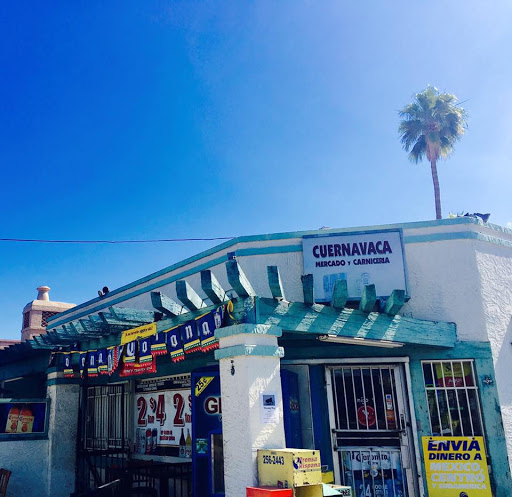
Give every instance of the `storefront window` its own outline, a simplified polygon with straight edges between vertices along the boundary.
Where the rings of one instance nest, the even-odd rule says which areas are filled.
[[[127,403],[127,392],[124,384],[116,384],[90,387],[87,389],[86,410],[85,435],[85,448],[90,449],[97,449],[120,448],[125,446],[127,442],[126,438],[128,422]]]
[[[426,361],[422,362],[431,429],[431,435],[436,436],[482,436],[482,420],[474,364],[472,360],[456,360],[452,361]]]

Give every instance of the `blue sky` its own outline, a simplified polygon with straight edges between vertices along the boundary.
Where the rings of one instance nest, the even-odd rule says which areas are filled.
[[[0,200],[1,222],[0,238],[95,239],[135,239],[227,236],[424,220],[435,218],[432,184],[428,164],[410,164],[397,139],[398,110],[429,83],[457,95],[469,112],[469,130],[450,159],[439,166],[443,212],[491,212],[491,221],[503,225],[512,222],[510,187],[512,180],[512,106],[510,50],[512,46],[512,5],[507,1],[326,1],[121,1],[4,2],[0,10]],[[113,289],[210,247],[214,242],[142,245],[49,245],[0,242],[1,321],[0,338],[19,338],[22,307],[36,296],[37,285],[50,285],[52,300],[80,303],[96,296],[102,285]]]

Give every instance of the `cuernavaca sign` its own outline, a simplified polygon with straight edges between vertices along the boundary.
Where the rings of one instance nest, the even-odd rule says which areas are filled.
[[[314,235],[303,237],[304,274],[313,274],[315,299],[320,302],[330,300],[336,279],[347,280],[348,297],[353,300],[360,299],[364,285],[375,284],[377,297],[387,297],[396,289],[407,290],[406,274],[402,235],[401,230],[386,230],[373,232],[338,234]]]

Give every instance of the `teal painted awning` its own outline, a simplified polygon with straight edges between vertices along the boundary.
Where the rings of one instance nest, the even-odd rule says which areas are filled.
[[[396,289],[386,301],[376,299],[374,285],[366,285],[359,304],[347,303],[347,284],[342,279],[336,282],[330,304],[316,304],[313,289],[313,275],[303,275],[302,280],[304,302],[287,302],[278,268],[272,265],[267,268],[269,287],[273,298],[265,298],[257,296],[250,282],[236,260],[228,260],[225,265],[231,289],[224,290],[211,270],[201,270],[201,287],[204,298],[184,280],[175,282],[179,303],[158,291],[151,292],[152,309],[142,310],[119,307],[108,307],[90,314],[81,314],[74,319],[69,311],[51,320],[46,333],[0,351],[0,364],[24,359],[34,350],[54,350],[60,347],[69,347],[78,342],[82,349],[94,347],[104,347],[116,344],[121,333],[125,330],[146,324],[156,322],[158,331],[163,331],[183,323],[213,309],[217,306],[230,300],[234,303],[228,319],[228,324],[243,322],[278,326],[288,333],[309,338],[329,337],[351,339],[360,344],[364,342],[385,346],[391,344],[414,344],[437,347],[453,347],[456,340],[456,324],[447,322],[423,320],[402,316],[398,314],[404,302],[405,293],[403,289]],[[52,327],[52,322],[60,324]]]

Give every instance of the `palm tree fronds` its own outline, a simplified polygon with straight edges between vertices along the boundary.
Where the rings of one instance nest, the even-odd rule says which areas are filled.
[[[408,158],[412,161],[418,163],[426,157],[430,163],[431,167],[434,186],[436,205],[436,216],[439,220],[441,214],[440,197],[436,163],[439,158],[449,156],[453,151],[454,145],[461,137],[467,128],[467,113],[460,105],[456,96],[449,93],[440,93],[438,89],[432,86],[428,85],[426,89],[414,95],[414,101],[408,104],[399,111],[400,123],[398,128],[399,138],[404,150],[409,152]]]
[[[408,156],[410,161],[417,163],[421,161],[426,155],[427,147],[425,136],[421,135],[415,143],[410,152]]]

